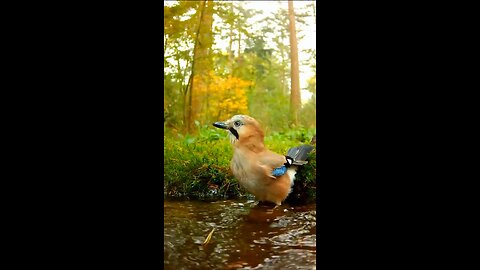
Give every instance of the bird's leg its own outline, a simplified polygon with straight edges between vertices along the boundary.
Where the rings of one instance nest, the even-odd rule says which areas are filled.
[[[276,205],[272,208],[275,209],[276,209],[281,206],[281,203],[276,203]]]
[[[259,207],[264,208],[267,213],[273,213],[274,210],[279,206],[278,203],[276,203],[268,201],[258,201],[260,202],[256,205]]]

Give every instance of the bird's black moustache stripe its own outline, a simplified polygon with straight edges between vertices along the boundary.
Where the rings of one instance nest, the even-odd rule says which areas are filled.
[[[237,131],[232,127],[230,127],[229,130],[236,138],[238,140],[239,139],[239,135]]]

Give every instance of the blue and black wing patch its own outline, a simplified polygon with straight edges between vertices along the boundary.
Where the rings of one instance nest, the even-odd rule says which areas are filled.
[[[272,174],[272,175],[276,177],[281,176],[285,174],[287,170],[287,168],[284,164],[283,166],[273,169]]]
[[[284,175],[287,171],[288,167],[290,167],[294,161],[293,158],[289,157],[290,156],[285,156],[286,160],[286,162],[280,167],[274,168],[272,172],[272,175],[276,177]]]
[[[308,153],[313,150],[314,147],[307,145],[303,145],[298,147],[292,148],[288,151],[288,155],[285,156],[286,162],[280,167],[274,168],[272,172],[272,176],[276,177],[284,175],[287,171],[288,167],[292,166],[290,165],[295,165],[299,166],[304,165],[308,163],[305,159],[308,157]]]

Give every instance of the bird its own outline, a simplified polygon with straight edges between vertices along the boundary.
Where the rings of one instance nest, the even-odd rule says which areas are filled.
[[[233,146],[233,155],[230,166],[233,174],[240,184],[260,202],[270,202],[275,204],[275,207],[280,206],[292,190],[297,170],[299,167],[307,163],[306,159],[314,147],[310,145],[302,145],[292,148],[287,151],[287,155],[281,155],[269,150],[264,143],[264,133],[258,121],[252,117],[245,115],[235,115],[226,121],[213,123],[214,127],[227,130],[229,135],[230,141]]]

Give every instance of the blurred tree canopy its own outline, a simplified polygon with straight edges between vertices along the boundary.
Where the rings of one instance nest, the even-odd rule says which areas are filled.
[[[292,79],[292,61],[291,43],[299,41],[308,33],[302,33],[302,25],[306,25],[305,18],[316,18],[315,9],[313,1],[302,8],[289,8],[287,2],[280,2],[281,8],[271,14],[263,15],[261,10],[248,9],[242,1],[165,1],[164,7],[164,126],[188,133],[195,133],[194,122],[204,125],[230,118],[233,114],[248,114],[256,118],[270,131],[283,131],[296,121],[292,117],[292,101],[298,117],[297,125],[308,127],[315,127],[316,76],[314,75],[302,84],[309,86],[301,90],[308,90],[313,94],[311,99],[300,105],[300,89],[291,91]],[[311,55],[310,59],[300,63],[315,71],[316,53],[314,49],[304,50],[299,45],[298,50]],[[291,27],[292,17],[297,26],[296,30]],[[298,74],[293,81],[299,84]],[[291,93],[295,94],[291,100]]]

